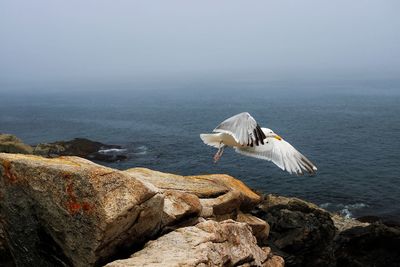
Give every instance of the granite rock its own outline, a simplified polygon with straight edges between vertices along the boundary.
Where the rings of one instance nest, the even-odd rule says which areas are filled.
[[[105,265],[109,267],[158,266],[162,267],[183,266],[191,267],[198,266],[265,266],[284,267],[283,260],[278,256],[273,256],[269,249],[263,249],[258,246],[249,226],[245,223],[241,223],[230,220],[219,222],[220,223],[210,220],[199,223],[195,226],[181,228],[167,234],[153,241],[148,242],[143,249],[133,254],[130,258],[116,261]]]
[[[202,206],[202,211],[201,216],[206,217],[211,217],[220,215],[235,214],[238,210],[246,211],[255,207],[260,202],[261,197],[250,189],[242,182],[228,175],[210,175],[188,176],[183,176],[155,171],[144,168],[135,168],[124,171],[139,179],[151,183],[162,191],[173,190],[183,192],[194,195],[198,197]]]
[[[138,180],[126,173],[98,165],[84,159],[76,157],[63,157],[52,159],[29,155],[0,153],[0,195],[2,199],[0,203],[0,213],[3,218],[3,226],[8,244],[17,265],[24,266],[46,266],[63,265],[86,266],[98,265],[108,260],[125,249],[142,244],[159,232],[162,224],[164,197],[156,187]]]

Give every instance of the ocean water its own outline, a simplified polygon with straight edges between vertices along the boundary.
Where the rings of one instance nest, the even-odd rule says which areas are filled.
[[[303,198],[330,210],[351,217],[374,215],[396,220],[400,220],[400,94],[397,85],[348,85],[332,86],[324,84],[300,87],[293,85],[248,84],[244,83],[191,83],[165,88],[161,86],[105,86],[99,90],[85,86],[53,90],[34,91],[42,88],[13,92],[12,88],[4,87],[0,94],[0,132],[14,134],[30,144],[83,137],[106,143],[122,145],[128,152],[128,161],[107,164],[112,167],[122,169],[140,166],[162,171],[186,175],[214,173],[227,173],[241,180],[251,187],[263,192]],[[203,144],[199,137],[200,133],[210,132],[221,121],[244,110],[250,112],[262,126],[270,128],[288,141],[318,166],[318,174],[312,177],[291,175],[282,171],[272,163],[239,155],[232,150],[227,150],[218,164],[213,164],[214,149]]]

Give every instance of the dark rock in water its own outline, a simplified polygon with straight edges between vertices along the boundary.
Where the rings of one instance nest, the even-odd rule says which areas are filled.
[[[329,213],[313,204],[296,198],[288,198],[271,195],[267,195],[263,201],[254,212],[254,214],[266,220],[270,226],[270,235],[269,244],[275,253],[284,257],[286,266],[334,266],[334,261],[333,240],[336,233],[336,229]]]
[[[382,223],[387,226],[392,227],[400,227],[400,222],[398,221],[384,218],[377,216],[369,215],[367,216],[363,216],[356,219],[361,222],[372,223]]]
[[[47,157],[70,156],[77,156],[93,160],[108,162],[112,162],[119,161],[127,159],[126,150],[122,149],[121,146],[115,145],[109,145],[83,138],[76,138],[70,141],[60,141],[49,143],[38,144],[35,148],[33,152],[34,154],[43,156]]]
[[[368,266],[375,266],[396,267],[400,266],[400,228],[396,227],[389,227],[381,223],[375,223],[365,227],[355,227],[342,232],[338,235],[335,241],[335,255],[337,262],[337,266],[361,267]]]
[[[51,143],[42,143],[37,145],[33,148],[29,145],[25,144],[15,136],[10,134],[0,134],[0,152],[9,153],[32,154],[53,158],[60,156],[77,156],[97,161],[108,162],[113,162],[125,160],[128,158],[125,149],[118,145],[109,145],[83,138],[78,138],[68,141],[59,141]]]
[[[0,134],[0,152],[11,153],[32,154],[33,150],[33,148],[32,147],[28,145],[23,143],[20,139],[13,135],[9,134]]]
[[[400,266],[400,227],[396,226],[392,227],[388,224],[382,223],[378,217],[372,216],[365,217],[363,222],[353,219],[345,218],[337,214],[331,214],[315,205],[299,199],[271,195],[267,195],[252,213],[266,220],[270,225],[270,236],[268,243],[275,253],[284,257],[286,266],[346,266],[362,267],[366,266],[383,267]],[[379,221],[371,224],[367,221]]]
[[[381,220],[381,218],[377,216],[369,215],[368,216],[364,216],[357,218],[358,221],[368,223],[380,222]]]

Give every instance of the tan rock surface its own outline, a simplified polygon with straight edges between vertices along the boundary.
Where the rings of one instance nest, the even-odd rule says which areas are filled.
[[[167,190],[163,192],[164,198],[164,224],[167,225],[181,221],[183,219],[191,217],[198,217],[202,209],[199,199],[196,195],[191,194],[179,191]]]
[[[341,232],[351,228],[359,226],[364,227],[365,227],[371,224],[369,223],[364,223],[352,218],[346,218],[342,216],[337,214],[333,214],[331,217],[333,221],[335,226],[338,230],[338,232]]]
[[[202,205],[205,209],[210,208],[212,211],[212,215],[219,215],[230,214],[235,211],[238,210],[241,204],[241,194],[237,191],[235,190],[214,198],[201,199],[200,201]]]
[[[218,183],[218,181],[210,181],[206,179],[196,178],[187,177],[173,174],[160,172],[152,170],[145,168],[132,168],[125,171],[137,178],[151,183],[162,190],[171,190],[182,191],[188,193],[194,194],[200,198],[215,197],[223,194],[231,190],[229,188],[222,184]]]
[[[252,208],[261,201],[261,197],[255,193],[240,181],[228,175],[223,175],[219,174],[213,175],[183,176],[159,172],[143,168],[135,168],[124,171],[136,178],[153,184],[161,190],[172,190],[185,192],[198,196],[203,207],[203,216],[208,217],[215,215],[219,215],[228,214],[235,210],[240,209],[246,210]]]
[[[274,254],[271,258],[266,261],[263,265],[263,267],[283,267],[285,266],[284,259],[282,257],[275,255]]]
[[[163,197],[154,186],[143,182],[123,172],[101,166],[77,157],[62,157],[55,159],[50,159],[29,155],[0,153],[0,195],[2,199],[0,203],[0,209],[4,218],[4,229],[12,240],[9,246],[19,265],[26,266],[33,263],[45,266],[62,262],[76,266],[89,266],[99,262],[114,254],[118,248],[146,241],[150,237],[158,231],[161,225],[163,205]],[[56,251],[57,259],[45,259],[38,250],[38,245],[47,245]]]
[[[255,235],[258,241],[258,243],[265,244],[267,243],[267,241],[269,234],[270,228],[269,224],[265,221],[261,219],[250,214],[239,213],[237,216],[236,221],[245,223],[249,225],[252,229],[253,234]]]
[[[241,197],[241,204],[242,208],[253,208],[253,206],[261,201],[261,197],[254,192],[241,181],[229,175],[223,174],[211,174],[209,175],[185,176],[189,179],[198,179],[211,182],[209,183],[217,183],[226,187],[230,189],[229,191],[236,191],[240,193]]]
[[[282,205],[280,206],[300,205],[298,204],[303,205],[308,207],[312,209],[315,209],[320,210],[325,212],[327,212],[318,206],[310,202],[305,201],[301,199],[293,197],[290,197],[280,196],[272,194],[269,194],[265,196],[265,198],[261,204],[263,209],[267,209],[275,206]]]
[[[160,266],[164,267],[175,266],[240,266],[273,266],[280,267],[284,264],[278,265],[277,260],[268,251],[257,246],[255,237],[252,234],[251,229],[246,223],[240,223],[230,220],[224,221],[219,223],[211,220],[189,227],[181,228],[163,236],[153,241],[148,242],[143,249],[135,253],[129,259],[115,261],[106,265],[107,267]]]

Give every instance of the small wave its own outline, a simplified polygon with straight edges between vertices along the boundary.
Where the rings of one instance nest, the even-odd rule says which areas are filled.
[[[143,155],[147,154],[148,150],[149,149],[145,146],[144,145],[137,147],[135,150],[134,154],[137,155]]]
[[[339,212],[340,214],[346,218],[353,218],[353,212],[356,210],[361,209],[365,207],[367,207],[367,205],[363,203],[357,203],[353,204],[345,205],[344,206]]]
[[[364,203],[360,203],[348,204],[347,205],[343,204],[334,204],[327,202],[329,203],[326,203],[320,204],[320,207],[334,212],[338,212],[338,213],[346,218],[353,218],[353,212],[360,209],[367,207],[368,207],[368,205]]]
[[[113,148],[109,149],[102,149],[98,151],[99,153],[106,154],[117,154],[124,153],[128,150],[126,149],[122,149]]]

